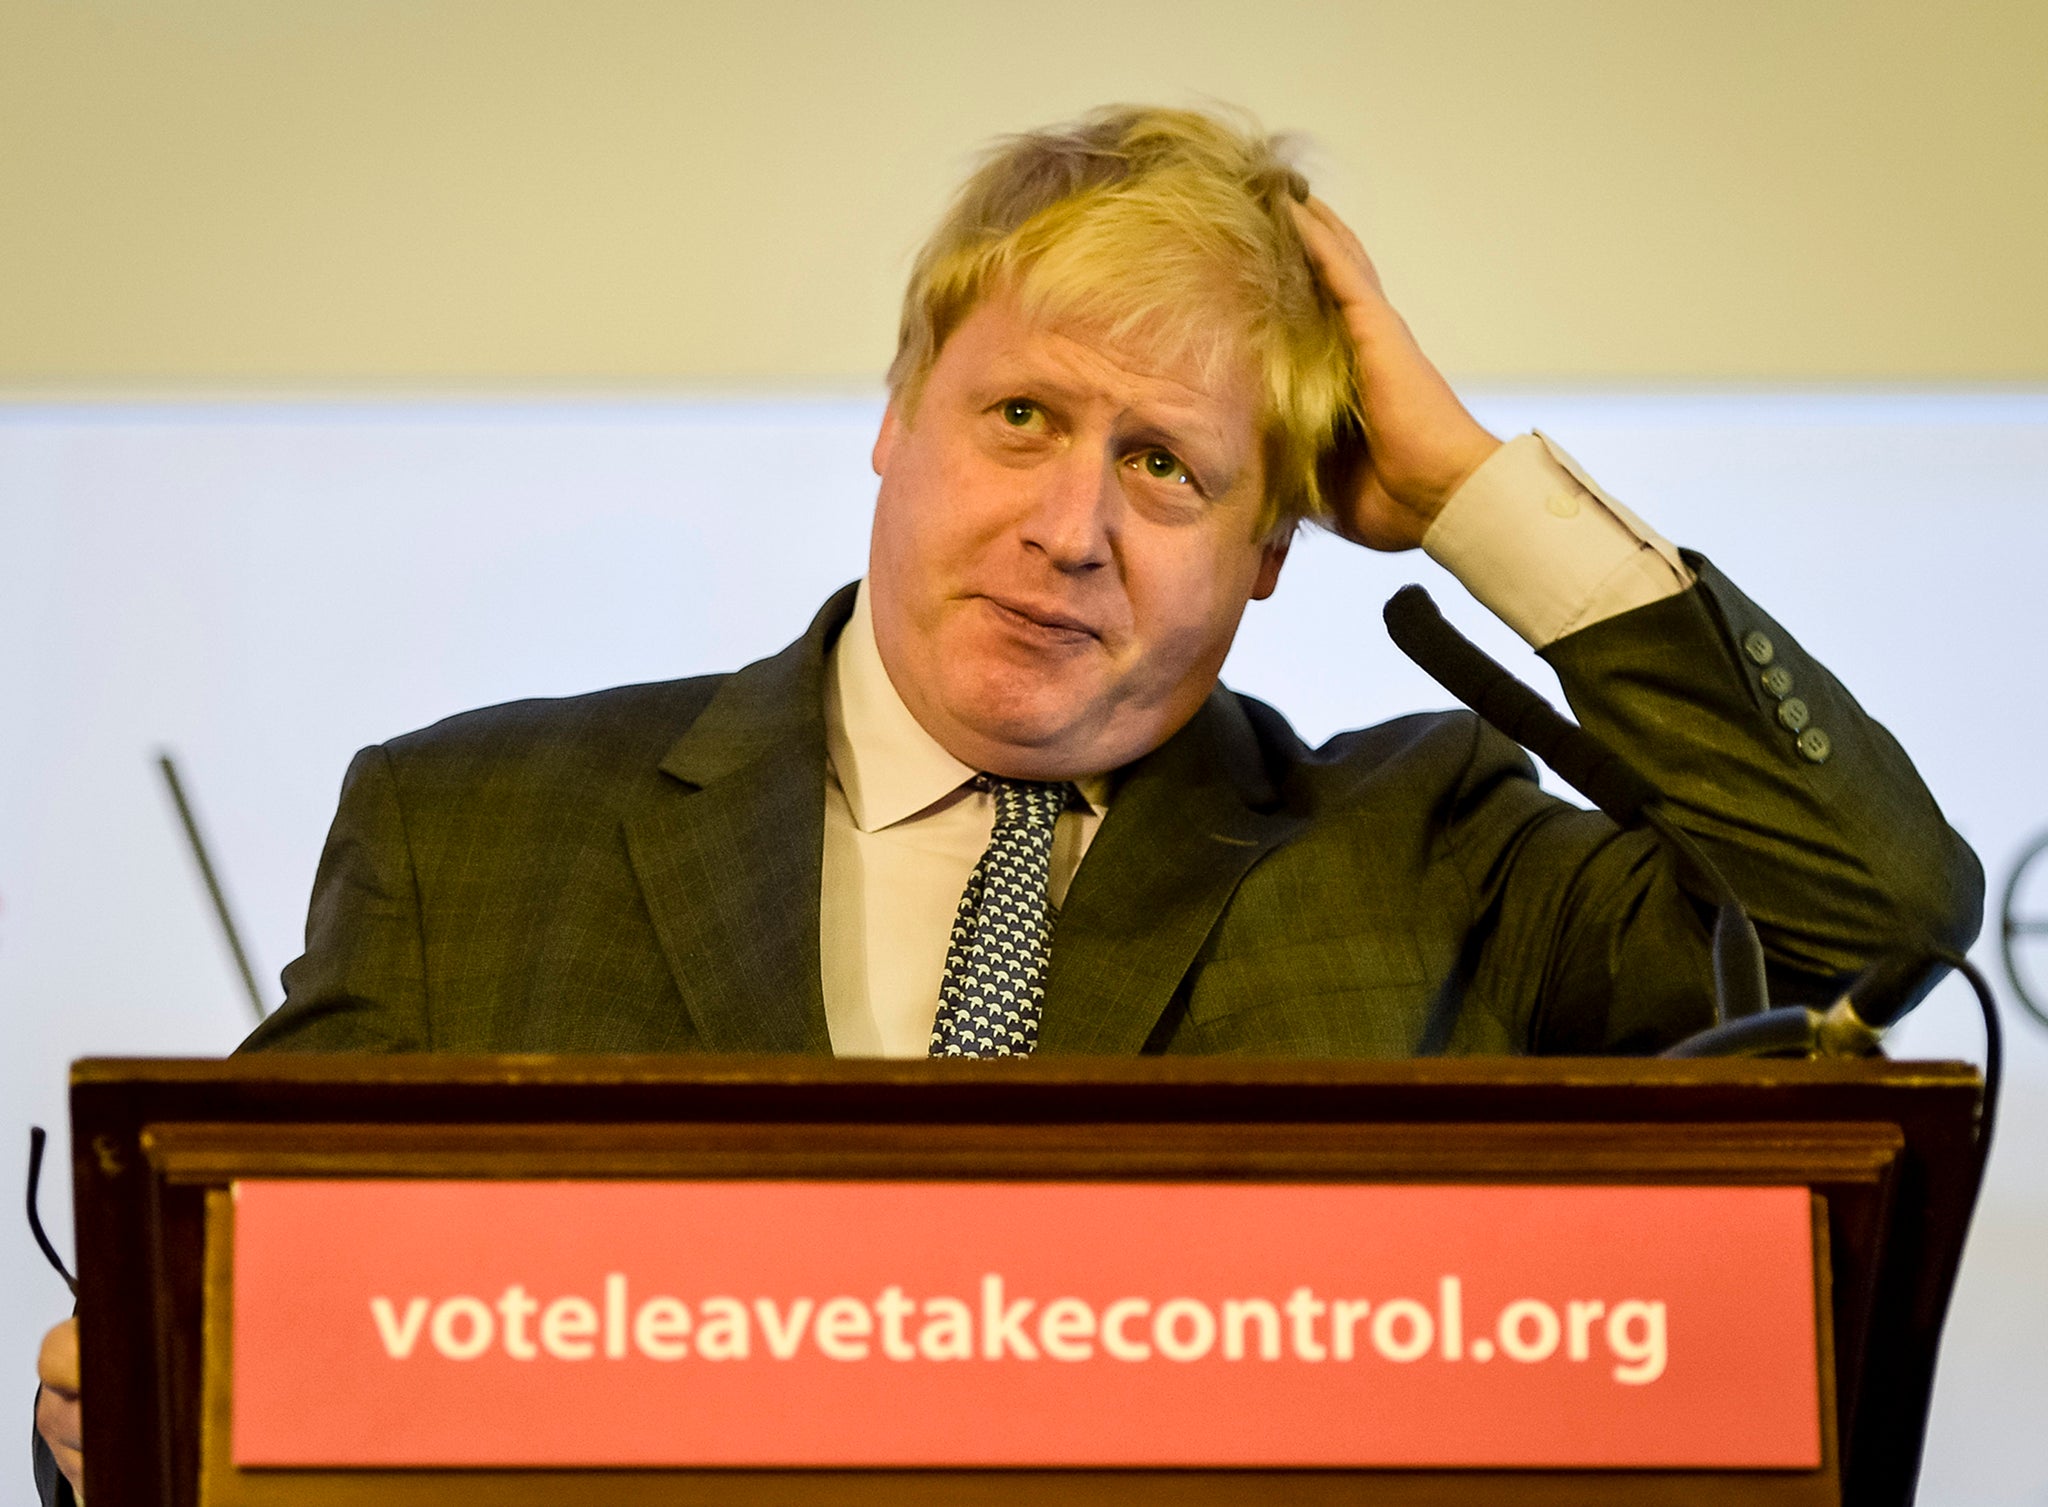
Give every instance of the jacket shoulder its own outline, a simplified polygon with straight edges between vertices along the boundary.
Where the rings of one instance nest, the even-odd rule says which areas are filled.
[[[650,776],[666,751],[692,726],[729,675],[717,674],[678,680],[621,686],[568,697],[526,699],[463,712],[391,740],[382,747],[400,783],[458,783],[480,792],[539,776],[551,784],[566,779],[599,780],[628,772]]]
[[[1493,784],[1503,778],[1535,780],[1535,767],[1526,752],[1467,710],[1412,713],[1367,727],[1337,733],[1315,748],[1305,744],[1278,710],[1241,692],[1236,697],[1253,729],[1269,774],[1279,788],[1298,801],[1305,797],[1317,805],[1342,802],[1395,782],[1403,785],[1417,783],[1455,791]]]

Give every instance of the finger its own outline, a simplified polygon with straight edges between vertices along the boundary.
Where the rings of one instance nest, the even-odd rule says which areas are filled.
[[[1368,261],[1345,245],[1336,232],[1309,210],[1295,204],[1293,210],[1306,248],[1321,280],[1340,305],[1382,303],[1384,299]]]
[[[1306,246],[1326,287],[1340,304],[1369,308],[1383,305],[1385,301],[1376,273],[1362,249],[1312,212],[1297,208],[1297,220]]]
[[[1383,291],[1376,266],[1360,238],[1326,201],[1311,197],[1307,207],[1316,220],[1331,233],[1335,240],[1349,256],[1362,266],[1375,291]]]
[[[84,1507],[86,1498],[83,1486],[83,1467],[82,1456],[77,1450],[61,1450],[53,1448],[52,1455],[60,1471],[71,1487],[74,1499],[80,1507]]]
[[[47,1332],[40,1347],[37,1367],[38,1379],[42,1386],[68,1396],[75,1396],[79,1390],[79,1358],[76,1319],[67,1319]]]
[[[1321,201],[1313,198],[1306,203],[1291,206],[1297,225],[1306,241],[1327,255],[1350,260],[1352,248],[1343,235],[1341,225]]]
[[[82,1448],[82,1407],[75,1398],[67,1399],[45,1388],[37,1398],[35,1417],[37,1430],[54,1451],[69,1450],[75,1452]]]

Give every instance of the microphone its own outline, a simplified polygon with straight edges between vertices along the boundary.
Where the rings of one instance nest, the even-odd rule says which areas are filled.
[[[1769,1006],[1763,951],[1754,927],[1731,885],[1699,846],[1655,808],[1660,793],[1619,754],[1567,719],[1449,624],[1421,585],[1408,585],[1388,600],[1382,614],[1393,642],[1440,685],[1503,734],[1533,752],[1619,825],[1648,827],[1677,855],[1683,873],[1716,907],[1711,949],[1716,1026],[1767,1013]]]
[[[1667,1049],[1662,1056],[1673,1058],[1794,1055],[1799,1056],[1856,1057],[1876,1054],[1885,1031],[1916,1002],[1945,960],[1933,948],[1915,947],[1886,954],[1859,974],[1825,1011],[1802,1006],[1781,1007],[1705,1030]]]
[[[1621,826],[1633,825],[1656,795],[1656,790],[1615,752],[1566,718],[1447,622],[1428,593],[1417,584],[1399,590],[1384,606],[1383,616],[1392,640],[1434,680],[1509,738],[1533,752]]]
[[[1986,1031],[1985,1093],[1976,1128],[1979,1189],[1988,1160],[2002,1085],[2002,1033],[1990,986],[1965,955],[1926,941],[1884,955],[1859,974],[1824,1011],[1802,1006],[1769,1009],[1761,944],[1731,885],[1696,843],[1655,808],[1659,792],[1620,756],[1563,716],[1447,623],[1423,587],[1410,584],[1388,601],[1383,614],[1393,641],[1432,678],[1505,735],[1529,749],[1619,824],[1648,826],[1672,848],[1690,880],[1718,906],[1712,944],[1717,1024],[1665,1050],[1666,1058],[1786,1056],[1862,1057],[1877,1054],[1884,1031],[1919,1000],[1943,967],[1963,974],[1976,996]]]

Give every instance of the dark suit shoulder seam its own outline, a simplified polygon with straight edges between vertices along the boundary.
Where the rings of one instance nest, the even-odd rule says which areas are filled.
[[[379,744],[376,751],[383,764],[390,789],[414,904],[414,934],[419,974],[420,1009],[423,1050],[434,1051],[433,1030],[434,1014],[428,992],[431,985],[426,953],[424,897],[396,770],[387,746]]]

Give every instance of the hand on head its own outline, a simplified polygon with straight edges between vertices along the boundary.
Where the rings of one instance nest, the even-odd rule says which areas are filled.
[[[1354,348],[1365,437],[1364,453],[1354,458],[1333,499],[1337,529],[1347,537],[1378,550],[1415,548],[1452,494],[1501,444],[1471,416],[1386,297],[1375,266],[1360,240],[1326,203],[1313,197],[1291,209],[1319,278],[1338,307]]]

